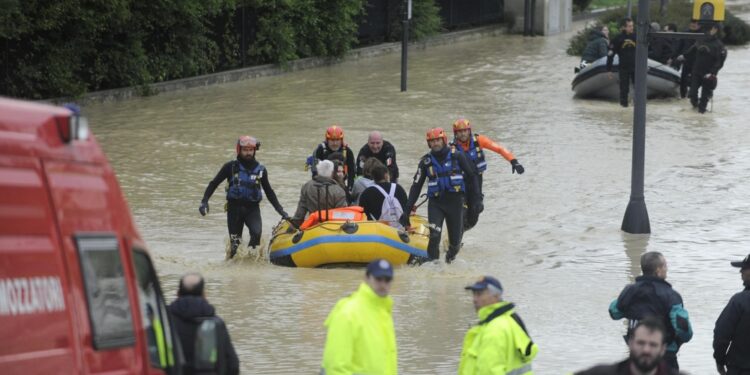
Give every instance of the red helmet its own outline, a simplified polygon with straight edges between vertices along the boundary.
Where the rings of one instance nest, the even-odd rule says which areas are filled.
[[[245,147],[252,146],[257,151],[260,147],[260,142],[257,141],[254,137],[247,135],[243,135],[238,138],[236,145],[236,152],[239,156],[241,147]]]
[[[442,138],[446,146],[448,144],[448,140],[444,130],[442,128],[438,127],[439,128],[434,128],[429,130],[426,134],[426,139],[428,142],[428,147],[429,145],[429,141],[435,139]]]
[[[454,134],[459,131],[462,130],[467,130],[471,131],[471,126],[470,122],[466,119],[464,118],[460,118],[453,123],[453,130]]]
[[[344,135],[343,129],[339,126],[337,125],[333,125],[327,128],[325,136],[326,140],[339,140],[339,139],[343,141]]]

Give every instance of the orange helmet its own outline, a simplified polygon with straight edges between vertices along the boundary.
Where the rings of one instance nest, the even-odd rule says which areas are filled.
[[[248,135],[243,135],[238,138],[236,145],[236,152],[239,156],[241,147],[246,147],[251,146],[255,148],[255,150],[258,150],[260,146],[260,142],[258,142],[256,138],[253,137]]]
[[[453,123],[453,130],[454,134],[457,132],[461,130],[467,130],[471,131],[471,126],[470,122],[466,119],[464,118],[460,118]]]
[[[344,136],[344,134],[343,130],[340,126],[336,125],[333,125],[327,128],[325,136],[326,140],[343,140]]]
[[[435,139],[442,138],[446,146],[448,144],[448,140],[444,130],[442,128],[438,127],[439,128],[434,128],[429,130],[426,134],[426,139],[428,142],[428,147],[429,145],[429,141]]]

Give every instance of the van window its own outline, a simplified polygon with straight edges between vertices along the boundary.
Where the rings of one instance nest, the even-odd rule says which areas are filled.
[[[175,353],[178,349],[175,345],[178,340],[173,340],[170,320],[157,277],[149,257],[142,250],[134,249],[133,254],[133,260],[138,286],[139,299],[141,304],[141,313],[143,320],[143,326],[146,332],[150,363],[152,367],[164,369],[174,366]]]
[[[114,235],[86,234],[77,234],[75,238],[77,245],[85,288],[92,331],[93,345],[96,350],[108,349],[134,345],[135,339],[130,303],[117,239]]]

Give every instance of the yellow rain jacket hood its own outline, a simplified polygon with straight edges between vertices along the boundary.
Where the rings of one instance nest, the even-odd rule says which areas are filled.
[[[391,313],[393,301],[390,296],[381,297],[376,294],[368,284],[362,283],[356,292],[338,301],[326,320],[325,325],[328,329],[323,358],[321,374],[330,375],[350,375],[354,374],[381,375],[397,374],[397,348],[394,327]]]
[[[494,304],[482,307],[478,312],[480,323],[469,330],[465,336],[458,373],[462,375],[532,375],[531,362],[538,353],[538,347],[530,338],[520,318],[514,311],[514,305],[508,302],[499,302]]]

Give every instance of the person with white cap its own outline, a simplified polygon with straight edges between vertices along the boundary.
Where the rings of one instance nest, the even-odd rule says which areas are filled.
[[[731,266],[739,268],[744,286],[744,290],[734,295],[730,300],[718,318],[715,325],[713,342],[714,354],[718,373],[724,375],[742,375],[750,374],[750,254],[741,261],[731,262]]]
[[[489,276],[484,276],[472,285],[467,286],[465,290],[471,290],[473,295],[473,303],[479,319],[479,323],[468,330],[465,337],[458,371],[459,375],[503,374],[510,375],[532,375],[531,362],[539,351],[538,346],[531,339],[522,320],[515,312],[515,305],[502,299],[503,291],[502,285],[496,278]]]
[[[267,169],[256,160],[256,153],[260,147],[260,143],[252,136],[244,135],[239,137],[235,145],[236,159],[225,163],[212,181],[210,181],[204,193],[199,209],[200,215],[205,216],[209,211],[208,201],[216,189],[223,181],[227,181],[226,197],[227,203],[225,207],[227,214],[227,222],[230,239],[230,249],[229,258],[234,257],[241,242],[243,227],[247,226],[250,233],[250,239],[249,246],[254,248],[260,244],[262,228],[262,220],[259,206],[264,191],[269,201],[280,216],[285,219],[289,218],[277,198],[269,182]]]
[[[389,295],[394,274],[392,265],[387,260],[377,259],[368,264],[364,280],[357,291],[338,301],[326,320],[324,325],[328,328],[320,374],[326,375],[379,374],[384,375],[397,374],[397,353],[396,340],[392,316],[392,299]]]

